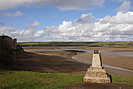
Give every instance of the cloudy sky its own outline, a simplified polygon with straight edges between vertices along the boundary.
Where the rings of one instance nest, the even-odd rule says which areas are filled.
[[[7,35],[12,37],[13,38],[17,38],[19,42],[37,42],[42,41],[40,42],[53,41],[133,41],[133,0],[0,0],[0,35]]]

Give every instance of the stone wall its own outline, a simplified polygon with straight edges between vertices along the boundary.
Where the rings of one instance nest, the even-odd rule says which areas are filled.
[[[17,45],[17,39],[12,39],[11,37],[7,36],[0,36],[0,50],[5,49],[16,49]]]

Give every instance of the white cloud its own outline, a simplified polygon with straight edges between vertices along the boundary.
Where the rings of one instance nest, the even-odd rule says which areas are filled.
[[[19,41],[125,41],[129,41],[133,40],[133,12],[129,12],[123,13],[124,12],[119,12],[114,16],[109,16],[109,15],[103,18],[101,18],[97,19],[97,21],[93,23],[88,23],[80,24],[82,23],[73,24],[73,22],[71,21],[63,21],[58,27],[54,26],[50,27],[44,27],[43,29],[36,31],[35,29],[38,25],[39,27],[39,22],[35,21],[33,24],[27,25],[27,28],[20,31],[14,28],[6,26],[0,26],[0,35],[4,35],[2,34],[8,35],[12,37],[16,37],[18,40]],[[84,18],[84,15],[80,16],[82,17],[83,16]]]
[[[114,0],[112,1],[119,2],[124,2],[129,0]]]
[[[22,6],[31,6],[29,5],[39,6],[39,7],[44,5],[49,4],[53,5],[61,10],[80,10],[91,9],[99,7],[103,7],[102,6],[105,1],[106,0],[94,0],[96,1],[92,0],[1,0],[0,3],[0,10],[4,10],[8,9],[15,8]]]
[[[72,26],[72,22],[71,21],[67,22],[68,21],[63,21],[63,22],[60,26],[59,24],[59,28],[58,28],[60,32],[65,32],[70,30]]]
[[[39,26],[40,24],[40,23],[36,21],[32,24],[27,25],[27,29],[33,29]]]
[[[132,20],[133,22],[133,12],[129,12],[125,13],[121,12],[119,12],[115,15],[117,16],[111,16],[113,17],[107,16],[102,19],[100,19],[97,21],[101,24],[105,24],[108,23],[117,25],[121,24],[130,25],[128,24],[133,24]]]
[[[21,6],[25,6],[33,2],[30,0],[1,0],[0,3],[0,10],[4,10],[12,8],[15,8]]]
[[[118,12],[116,16],[111,16],[113,17],[107,16],[103,18],[98,20],[95,24],[95,28],[92,30],[95,32],[100,32],[104,35],[102,36],[106,35],[109,35],[111,41],[112,40],[123,40],[127,38],[129,38],[133,35],[132,31],[133,33],[133,26],[132,19],[133,21],[133,16],[132,12],[122,13],[123,12]]]
[[[14,17],[18,16],[23,15],[23,13],[19,11],[15,11],[17,12],[10,13],[6,13],[6,16],[10,16],[10,17],[14,16]]]
[[[7,13],[0,12],[0,17],[8,17],[6,16],[10,17],[14,17],[24,15],[22,12],[19,11]]]
[[[42,37],[44,35],[44,31],[42,30],[37,31],[34,35],[36,37]]]
[[[92,0],[57,0],[57,2],[55,2],[51,3],[56,6],[61,10],[79,10],[92,9],[99,7],[102,7],[103,3],[104,5],[105,0],[94,0],[96,1]]]
[[[0,26],[0,35],[6,34],[7,35],[16,34],[14,33],[18,31],[18,30],[14,28],[6,26]]]
[[[35,41],[42,38],[42,35],[45,35],[43,34],[43,30],[41,31],[42,30],[36,31],[35,29],[38,25],[39,27],[39,22],[35,21],[33,24],[27,25],[27,28],[25,29],[23,29],[20,31],[15,28],[6,26],[0,26],[0,35],[4,35],[2,34],[10,36],[14,38],[17,38],[19,42],[20,41]]]
[[[120,7],[116,8],[116,10],[123,12],[125,12],[129,10],[130,8],[131,2],[130,1],[126,1],[122,3]]]
[[[87,14],[82,14],[82,16],[78,19],[73,22],[80,23],[87,23],[95,17],[90,13]]]

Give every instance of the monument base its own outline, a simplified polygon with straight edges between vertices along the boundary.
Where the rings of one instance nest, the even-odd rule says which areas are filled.
[[[110,83],[110,78],[107,74],[105,70],[101,68],[94,68],[90,67],[87,71],[85,76],[84,79],[85,82],[98,83]]]

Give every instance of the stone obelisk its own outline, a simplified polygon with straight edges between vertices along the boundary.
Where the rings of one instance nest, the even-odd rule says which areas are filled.
[[[110,78],[107,74],[105,70],[104,70],[102,66],[101,55],[99,50],[94,50],[92,61],[92,66],[90,66],[90,69],[89,67],[84,78],[85,83],[86,82],[97,83],[110,83]]]

